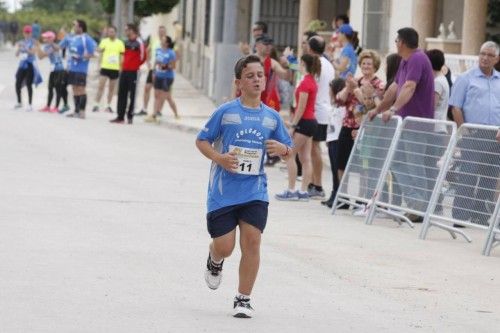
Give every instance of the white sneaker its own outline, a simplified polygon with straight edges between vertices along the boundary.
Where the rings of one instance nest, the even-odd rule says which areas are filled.
[[[33,109],[31,105],[28,105],[25,110],[26,112],[30,112],[34,110]]]
[[[366,206],[367,205],[363,205],[363,206],[353,211],[352,215],[354,216],[361,217],[366,217],[368,214],[368,210]]]
[[[220,285],[222,277],[222,273],[223,261],[219,264],[214,263],[211,259],[210,253],[207,260],[207,267],[205,273],[205,280],[207,284],[208,287],[213,290],[216,290]]]
[[[16,103],[13,108],[16,109],[14,110],[21,109],[22,108],[22,104],[20,103]]]
[[[252,318],[254,311],[254,310],[250,304],[250,298],[239,296],[235,296],[234,300],[233,311],[233,316],[237,318]]]

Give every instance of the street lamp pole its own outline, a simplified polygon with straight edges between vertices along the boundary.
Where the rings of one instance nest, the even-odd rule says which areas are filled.
[[[128,5],[128,23],[133,23],[134,21],[134,6],[135,0],[129,0]]]
[[[117,29],[118,34],[121,38],[122,34],[121,13],[121,0],[115,0],[114,17],[114,24]]]

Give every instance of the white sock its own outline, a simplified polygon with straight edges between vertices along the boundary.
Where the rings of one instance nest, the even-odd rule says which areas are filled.
[[[236,295],[236,298],[246,300],[250,300],[250,296],[249,295],[245,295],[241,293],[238,292]]]

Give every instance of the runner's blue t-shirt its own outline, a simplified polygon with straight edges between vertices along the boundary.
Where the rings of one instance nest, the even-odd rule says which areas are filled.
[[[346,78],[348,74],[352,74],[354,76],[356,71],[357,65],[357,56],[352,44],[348,43],[342,49],[340,57],[344,57],[348,58],[349,62],[348,66],[345,71],[339,74],[340,77],[345,79]]]
[[[176,60],[176,55],[174,50],[169,48],[167,49],[157,48],[155,52],[155,76],[159,78],[174,78],[174,71],[166,66]]]
[[[18,43],[20,45],[19,49],[20,67],[24,69],[28,62],[29,63],[33,63],[35,60],[35,55],[33,54],[28,53],[28,50],[30,50],[34,48],[35,44],[34,40],[31,38],[27,39],[24,39]]]
[[[69,61],[68,70],[72,72],[83,73],[87,74],[88,68],[89,60],[84,58],[85,53],[92,55],[94,52],[97,44],[89,35],[85,33],[86,34],[76,35],[71,38],[69,42]]]
[[[55,49],[53,45],[49,44],[45,45],[44,45],[43,49],[46,54],[47,54],[51,64],[51,71],[59,71],[64,70],[63,61],[59,51]]]
[[[266,152],[265,141],[271,139],[278,141],[288,146],[292,146],[292,141],[282,119],[276,111],[261,103],[260,107],[256,109],[243,106],[239,98],[222,105],[216,110],[206,124],[204,128],[198,135],[198,140],[207,141],[214,144],[214,148],[222,154],[232,151],[236,151],[239,162],[238,172],[234,173],[230,172],[213,162],[210,173],[207,206],[209,212],[225,207],[257,200],[269,202],[267,190],[267,179],[263,165]]]

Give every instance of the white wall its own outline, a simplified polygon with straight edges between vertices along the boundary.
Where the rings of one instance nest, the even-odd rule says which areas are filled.
[[[354,30],[359,32],[358,36],[360,41],[364,40],[363,39],[363,32],[364,10],[364,0],[351,0],[350,7],[350,14],[349,12],[351,25],[352,26]]]
[[[396,52],[396,47],[394,41],[397,35],[397,30],[404,27],[411,27],[412,25],[413,0],[392,0],[391,3],[390,21],[389,32],[389,48],[390,52]]]
[[[174,31],[173,22],[178,20],[179,14],[179,6],[175,6],[170,13],[166,14],[159,14],[148,17],[142,19],[140,29],[141,35],[145,40],[148,36],[152,34],[156,35],[159,26],[164,25],[167,30],[167,34],[172,37],[174,36]]]

